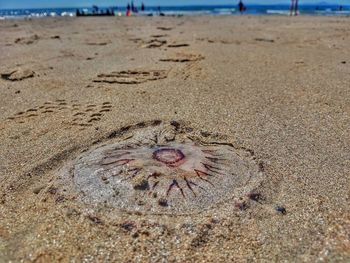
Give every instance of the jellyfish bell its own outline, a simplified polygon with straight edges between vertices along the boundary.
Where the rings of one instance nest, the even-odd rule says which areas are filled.
[[[124,132],[123,136],[118,136],[81,154],[74,162],[72,168],[72,181],[74,186],[80,194],[80,199],[87,204],[102,205],[130,212],[139,212],[155,214],[189,214],[201,212],[228,200],[245,196],[259,185],[262,179],[262,174],[254,157],[250,151],[234,147],[228,143],[218,143],[209,136],[203,137],[199,135],[193,136],[195,131],[166,123],[159,123],[155,125],[136,125]]]

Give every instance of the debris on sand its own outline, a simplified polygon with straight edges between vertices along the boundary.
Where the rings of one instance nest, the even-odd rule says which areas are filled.
[[[34,77],[35,73],[35,72],[29,69],[23,69],[19,68],[19,69],[12,70],[2,73],[1,74],[1,78],[6,80],[13,81],[19,81],[28,78]]]

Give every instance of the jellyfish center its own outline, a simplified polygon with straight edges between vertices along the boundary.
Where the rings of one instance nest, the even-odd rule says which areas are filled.
[[[172,167],[176,167],[183,163],[185,159],[185,156],[181,150],[173,148],[161,148],[163,149],[158,149],[153,152],[153,157],[154,159],[167,165],[168,166]]]

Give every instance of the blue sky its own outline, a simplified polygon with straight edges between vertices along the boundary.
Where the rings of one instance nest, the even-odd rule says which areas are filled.
[[[51,7],[73,7],[90,6],[94,4],[102,6],[125,6],[128,1],[126,0],[0,0],[0,9],[5,8],[37,8],[44,7],[42,8]],[[144,0],[145,4],[150,6],[167,5],[177,5],[216,4],[214,5],[236,4],[238,0],[176,0]],[[349,0],[309,0],[299,0],[300,4],[305,3],[315,3],[326,2],[336,4],[349,4],[350,2]],[[282,3],[289,3],[289,0],[245,0],[244,2],[247,4],[252,3],[273,4]],[[139,4],[142,0],[134,0],[134,3]]]

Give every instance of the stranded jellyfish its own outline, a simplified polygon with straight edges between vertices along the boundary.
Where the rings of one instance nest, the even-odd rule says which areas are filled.
[[[73,179],[75,186],[82,194],[82,199],[88,203],[101,204],[131,212],[135,211],[158,214],[188,214],[202,211],[234,199],[239,200],[258,187],[261,181],[262,175],[251,151],[235,147],[228,142],[217,141],[208,134],[204,137],[192,130],[177,124],[152,123],[132,126],[118,132],[116,137],[106,143],[82,154],[76,161],[73,168]]]

